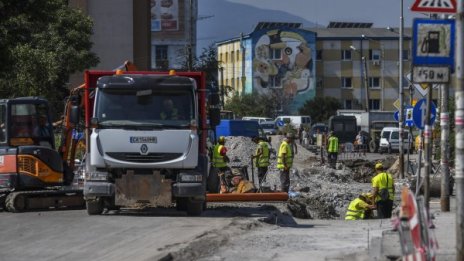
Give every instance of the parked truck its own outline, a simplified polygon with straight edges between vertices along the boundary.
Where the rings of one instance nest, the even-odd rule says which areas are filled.
[[[393,127],[398,125],[398,122],[394,120],[394,111],[371,111],[367,112],[363,110],[337,110],[337,115],[353,116],[356,117],[357,126],[359,131],[364,135],[364,143],[366,147],[367,145],[371,153],[378,151],[380,139],[380,133],[383,127]]]
[[[84,114],[86,147],[84,194],[88,215],[99,215],[106,209],[125,207],[131,208],[150,207],[169,207],[175,202],[179,210],[186,210],[189,215],[198,215],[202,212],[206,198],[206,183],[209,167],[206,143],[208,129],[218,124],[220,120],[219,98],[217,94],[210,95],[207,103],[205,80],[205,74],[200,72],[166,73],[131,71],[115,75],[114,71],[86,71],[84,91],[81,98],[83,106],[74,106],[71,112],[75,120],[82,113]],[[175,109],[175,113],[163,111],[168,103]]]

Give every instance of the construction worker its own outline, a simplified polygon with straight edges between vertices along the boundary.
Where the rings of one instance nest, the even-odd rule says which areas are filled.
[[[234,188],[232,191],[232,193],[252,193],[256,191],[256,190],[252,182],[243,179],[242,176],[234,176],[231,181],[231,182],[234,187]]]
[[[372,180],[372,195],[375,200],[377,207],[378,218],[391,218],[395,190],[394,185],[394,180],[391,174],[385,172],[382,163],[376,163],[375,166],[376,176]]]
[[[281,191],[285,192],[289,192],[290,183],[289,172],[293,162],[293,153],[292,148],[294,140],[294,136],[293,133],[287,133],[286,138],[282,142],[279,148],[278,156],[277,167],[280,171]]]
[[[328,145],[327,149],[328,153],[328,161],[332,168],[335,168],[336,166],[338,155],[339,146],[338,142],[338,138],[334,135],[333,131],[330,131],[329,134],[328,141]]]
[[[221,188],[220,191],[224,193],[227,191],[227,186],[224,181],[224,175],[225,173],[228,169],[227,163],[230,161],[226,154],[227,153],[227,149],[225,146],[225,138],[224,136],[220,136],[216,145],[214,146],[213,151],[212,165],[213,167],[218,169],[218,175],[220,178],[220,184]]]
[[[263,139],[258,137],[255,137],[252,139],[254,143],[258,144],[257,148],[256,149],[255,155],[252,155],[252,160],[255,160],[255,164],[258,169],[258,175],[259,185],[261,185],[264,180],[265,177],[268,170],[270,154],[269,146],[268,142],[264,141]]]
[[[371,204],[372,194],[370,193],[362,193],[361,195],[350,202],[346,213],[345,220],[353,220],[368,219],[370,216],[369,212],[370,213],[372,209],[375,209],[375,205]]]

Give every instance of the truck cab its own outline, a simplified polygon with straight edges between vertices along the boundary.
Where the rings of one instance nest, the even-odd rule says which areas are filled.
[[[169,207],[175,202],[179,209],[185,210],[193,216],[201,213],[205,200],[208,159],[206,151],[206,103],[204,86],[193,78],[181,76],[149,73],[135,74],[109,75],[102,74],[95,83],[94,98],[90,95],[92,82],[87,82],[86,102],[88,106],[86,110],[90,119],[85,121],[89,124],[87,154],[90,160],[86,160],[86,177],[84,185],[84,194],[87,204],[87,212],[92,215],[102,213],[103,209],[126,207],[132,208],[149,207]],[[87,79],[97,78],[98,74],[94,75],[89,71]],[[219,120],[220,114],[218,109],[215,117]],[[197,73],[199,77],[205,77]]]

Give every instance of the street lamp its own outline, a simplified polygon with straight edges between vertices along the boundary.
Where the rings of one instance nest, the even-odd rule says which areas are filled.
[[[350,48],[352,50],[360,54],[361,56],[361,74],[363,70],[362,67],[364,67],[364,71],[366,71],[360,76],[364,78],[364,87],[366,94],[365,109],[368,113],[369,111],[369,94],[368,85],[367,68],[367,64],[366,57],[355,47],[351,45]]]
[[[380,74],[381,82],[379,82],[380,86],[381,95],[380,102],[380,110],[383,111],[384,109],[384,98],[385,100],[384,93],[384,81],[385,83],[384,74],[384,62],[385,56],[384,49],[385,51],[384,44],[382,41],[371,38],[366,36],[367,35],[362,34],[361,36],[362,38],[367,40],[370,42],[377,42],[380,46]],[[373,58],[371,59],[374,59],[374,55],[373,53]]]

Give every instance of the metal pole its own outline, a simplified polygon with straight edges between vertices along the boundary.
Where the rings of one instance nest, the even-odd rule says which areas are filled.
[[[369,94],[368,77],[367,64],[366,57],[364,56],[362,56],[362,60],[364,68],[364,81],[366,96],[366,112],[369,112]]]
[[[400,104],[399,117],[399,135],[400,133],[399,142],[399,170],[400,178],[403,179],[404,177],[404,157],[403,134],[404,109],[403,100],[403,29],[404,25],[403,12],[403,0],[401,0],[400,24],[399,45],[399,76],[398,80],[399,90],[399,100]]]
[[[432,156],[431,158],[432,150],[431,146],[432,144],[431,140],[432,132],[432,127],[430,123],[431,106],[432,98],[432,84],[428,84],[427,90],[426,109],[426,114],[424,128],[424,167],[425,171],[424,176],[424,204],[428,213],[429,208],[430,188],[430,180],[431,164]]]
[[[420,191],[421,177],[422,161],[423,143],[424,145],[423,138],[423,132],[421,129],[419,132],[420,142],[420,144],[418,152],[418,165],[417,174],[416,187],[416,191],[415,193],[416,197],[419,195]]]
[[[441,182],[441,195],[440,199],[441,205],[441,210],[444,212],[450,212],[450,205],[449,184],[450,180],[449,165],[449,130],[450,132],[449,123],[448,101],[449,97],[449,86],[446,84],[441,84],[441,102],[440,115],[441,137],[441,175],[442,173]]]
[[[240,38],[241,60],[242,58],[241,69],[241,78],[242,88],[242,92],[245,93],[246,85],[245,67],[245,59],[246,55],[245,54],[246,50],[243,39],[243,33],[241,33]]]
[[[225,97],[224,82],[224,77],[223,72],[224,68],[222,67],[218,68],[220,69],[221,85],[221,104],[223,109],[224,109],[225,101],[224,102]]]
[[[456,194],[456,245],[456,260],[464,260],[464,67],[464,18],[464,0],[457,0],[456,31],[456,72],[455,70],[456,78],[455,95],[456,99],[455,118],[455,160]]]

